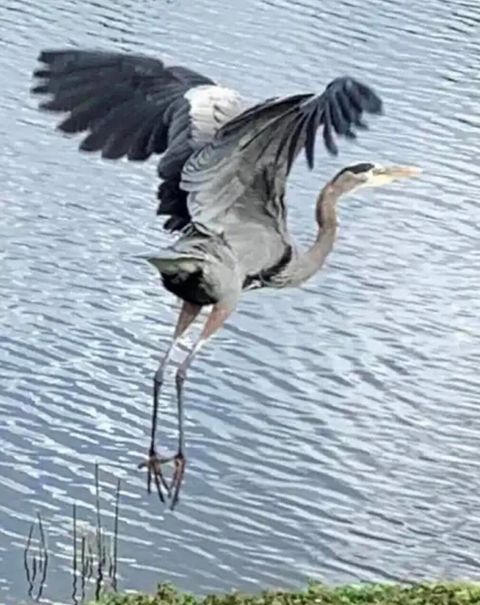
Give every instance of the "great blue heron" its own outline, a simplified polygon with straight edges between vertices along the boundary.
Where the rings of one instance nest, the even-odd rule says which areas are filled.
[[[242,291],[265,287],[280,288],[299,285],[319,270],[332,248],[337,231],[336,205],[338,197],[361,187],[382,185],[418,173],[415,168],[361,163],[342,169],[319,193],[316,204],[317,235],[310,249],[301,252],[293,243],[287,228],[285,194],[287,177],[296,157],[304,147],[309,168],[313,168],[315,134],[322,126],[324,143],[330,153],[337,154],[334,133],[353,139],[357,128],[365,128],[362,113],[381,114],[382,102],[372,89],[349,76],[332,80],[321,94],[297,94],[252,105],[234,90],[219,85],[207,77],[180,66],[166,67],[162,61],[143,56],[84,50],[41,51],[38,60],[45,65],[33,73],[39,80],[32,92],[52,94],[52,98],[40,106],[48,110],[70,112],[58,128],[67,133],[90,131],[79,147],[86,151],[101,151],[104,158],[144,160],[153,154],[162,154],[157,170],[160,178],[158,214],[169,215],[164,228],[181,233],[173,245],[152,254],[148,259],[159,271],[165,287],[183,301],[171,343],[154,376],[151,440],[146,466],[149,493],[153,476],[160,499],[165,502],[162,488],[167,490],[172,509],[176,504],[185,469],[183,385],[189,365],[207,339],[220,328],[236,306]],[[178,448],[174,457],[158,457],[155,446],[158,402],[166,365],[177,342],[206,305],[213,306],[200,335],[176,373],[178,412]],[[162,463],[174,460],[174,476],[169,486],[162,473]]]

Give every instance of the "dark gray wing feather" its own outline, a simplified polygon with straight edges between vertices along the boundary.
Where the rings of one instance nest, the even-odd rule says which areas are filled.
[[[193,71],[175,66],[166,67],[162,61],[139,55],[130,55],[97,51],[61,50],[41,52],[38,59],[48,67],[34,71],[34,76],[43,80],[31,90],[37,94],[51,93],[52,99],[41,104],[42,108],[54,111],[65,111],[71,114],[57,127],[64,132],[91,131],[82,144],[83,149],[91,151],[102,151],[102,156],[118,158],[125,154],[130,160],[145,159],[146,154],[161,153],[165,150],[158,132],[155,137],[160,145],[151,144],[150,137],[143,136],[144,147],[139,145],[136,138],[140,129],[133,126],[149,122],[152,136],[157,125],[163,131],[168,130],[168,121],[164,121],[165,111],[191,88],[200,85],[215,85],[214,81]]]
[[[339,153],[334,134],[353,138],[363,113],[379,114],[382,109],[382,102],[372,89],[351,78],[346,77],[333,80],[321,95],[306,94],[271,100],[253,107],[227,123],[218,132],[213,141],[193,154],[185,164],[182,175],[182,188],[190,193],[188,203],[192,218],[206,224],[210,221],[221,220],[222,215],[242,204],[251,196],[253,183],[271,191],[280,197],[284,192],[287,178],[294,161],[303,147],[310,169],[314,164],[314,144],[317,130],[322,127],[325,146],[331,154]],[[267,166],[270,182],[257,179]]]
[[[271,99],[248,110],[227,123],[219,130],[214,140],[190,156],[183,169],[181,188],[189,193],[187,203],[192,219],[215,231],[222,232],[235,250],[249,275],[277,261],[289,246],[284,199],[287,177],[298,154],[304,148],[309,168],[314,166],[314,144],[317,131],[321,127],[325,146],[332,155],[338,152],[335,135],[355,138],[355,128],[362,127],[361,117],[365,113],[378,114],[382,109],[382,102],[372,89],[348,76],[333,80],[321,95],[308,94],[296,95],[282,99]]]
[[[238,93],[216,85],[213,80],[182,66],[165,66],[162,61],[145,56],[97,51],[69,50],[42,51],[38,59],[44,65],[33,73],[38,80],[32,90],[34,94],[49,94],[51,98],[40,105],[44,109],[57,112],[68,112],[68,116],[57,127],[68,134],[88,131],[80,146],[83,151],[100,151],[103,157],[113,159],[126,156],[129,160],[145,160],[154,154],[162,154],[158,168],[159,176],[167,182],[161,185],[159,191],[160,204],[158,212],[173,215],[169,225],[181,226],[189,220],[185,194],[179,188],[181,169],[192,152],[211,138],[224,121],[243,110]],[[220,107],[220,120],[214,112],[214,103]],[[198,125],[195,111],[199,111],[200,121]],[[203,91],[195,96],[191,91]]]

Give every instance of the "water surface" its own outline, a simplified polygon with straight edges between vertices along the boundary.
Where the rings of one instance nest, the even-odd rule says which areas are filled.
[[[70,602],[71,503],[77,503],[79,519],[94,521],[93,463],[101,463],[102,502],[111,524],[116,477],[123,479],[119,585],[123,588],[150,590],[163,578],[191,591],[302,586],[310,576],[329,582],[438,577],[478,577],[479,489],[480,300],[478,294],[480,259],[480,208],[478,201],[480,138],[480,8],[477,1],[328,0],[142,1],[7,0],[1,4],[0,121],[1,176],[0,257],[0,603],[16,603],[27,598],[22,558],[24,540],[36,510],[40,510],[49,534],[50,564],[45,599]],[[347,198],[341,205],[341,228],[337,245],[322,273],[298,291],[250,293],[215,341],[203,350],[192,369],[186,393],[189,469],[180,507],[171,515],[145,492],[145,478],[136,468],[148,445],[151,376],[171,334],[178,304],[160,287],[154,271],[133,257],[167,242],[154,215],[155,162],[133,165],[80,154],[75,141],[54,132],[55,118],[39,112],[29,94],[30,76],[39,49],[64,46],[104,48],[144,52],[190,66],[257,99],[299,91],[320,90],[330,78],[347,73],[370,82],[383,96],[387,113],[353,144],[343,142],[339,158],[323,157],[311,173],[299,162],[290,181],[290,225],[300,242],[308,244],[314,231],[312,208],[317,189],[344,163],[366,160],[413,163],[425,169],[422,179]],[[165,447],[175,445],[174,389],[171,381],[163,399],[162,422]]]

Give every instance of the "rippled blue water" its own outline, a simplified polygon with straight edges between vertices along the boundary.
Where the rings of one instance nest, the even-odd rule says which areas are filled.
[[[22,560],[24,540],[35,511],[40,509],[49,534],[50,566],[45,598],[68,603],[70,591],[71,504],[77,501],[79,517],[93,522],[93,462],[102,463],[103,505],[111,518],[116,477],[123,478],[119,579],[121,588],[150,589],[162,578],[194,591],[301,586],[310,576],[327,581],[478,576],[480,380],[480,207],[478,201],[480,138],[480,6],[476,0],[371,0],[252,0],[140,1],[7,0],[0,4],[0,178],[0,603],[16,603],[27,597]],[[348,73],[371,82],[384,97],[387,114],[354,144],[343,143],[339,158],[325,158],[312,173],[297,165],[290,184],[290,225],[302,243],[313,234],[312,207],[317,189],[342,164],[363,159],[418,164],[425,170],[422,179],[345,199],[341,209],[341,230],[337,245],[322,273],[300,290],[247,295],[235,316],[195,362],[186,391],[189,470],[181,504],[173,515],[145,494],[145,478],[135,467],[145,454],[149,433],[151,375],[170,335],[177,304],[159,285],[155,273],[133,256],[167,241],[154,217],[155,163],[131,165],[79,154],[76,141],[54,132],[55,119],[38,111],[28,91],[38,49],[62,46],[98,47],[145,52],[191,66],[255,98],[320,89],[331,77]],[[163,433],[173,446],[175,433],[173,387],[164,396]]]

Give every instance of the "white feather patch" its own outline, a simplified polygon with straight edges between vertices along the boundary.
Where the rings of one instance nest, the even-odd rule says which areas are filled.
[[[245,109],[246,104],[242,97],[235,91],[225,87],[214,85],[201,85],[188,90],[184,97],[190,104],[190,115],[193,141],[201,145],[205,144],[210,141],[220,127],[228,121],[239,114]]]

